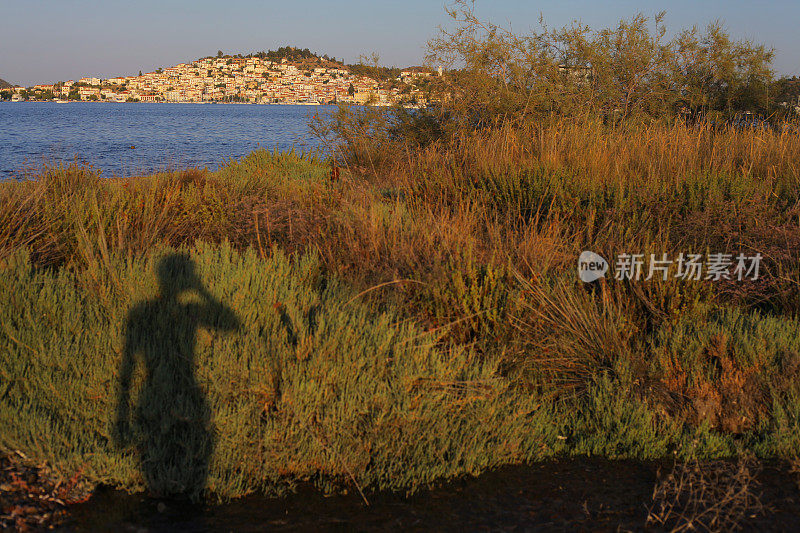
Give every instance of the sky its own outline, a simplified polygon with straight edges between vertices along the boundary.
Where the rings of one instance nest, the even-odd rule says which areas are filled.
[[[88,76],[107,77],[138,74],[217,53],[250,53],[291,44],[353,63],[362,54],[379,53],[382,65],[404,67],[422,63],[426,43],[448,19],[444,7],[450,0],[304,0],[263,1],[251,0],[0,0],[0,77],[12,83],[27,86]],[[559,27],[577,20],[595,28],[608,27],[639,12],[649,16],[666,10],[666,23],[671,32],[719,19],[733,36],[773,46],[777,51],[774,67],[778,75],[800,75],[800,0],[681,0],[663,1],[641,0],[562,0],[555,2],[496,0],[476,0],[477,16],[522,32],[537,26],[540,13],[551,27]]]

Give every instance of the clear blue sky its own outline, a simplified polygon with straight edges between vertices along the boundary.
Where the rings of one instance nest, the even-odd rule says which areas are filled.
[[[216,53],[219,48],[228,53],[248,53],[291,44],[354,62],[361,53],[378,52],[385,65],[406,66],[421,63],[426,40],[435,34],[437,26],[448,22],[443,7],[446,1],[428,0],[381,1],[355,0],[292,0],[276,1],[236,0],[0,0],[0,78],[23,85],[71,79],[91,75],[103,77],[134,74]],[[778,52],[774,66],[779,74],[800,74],[800,0],[745,1],[741,0],[685,0],[663,1],[641,0],[565,0],[550,3],[519,0],[477,0],[478,14],[521,31],[536,26],[540,12],[551,26],[560,26],[577,19],[594,27],[609,26],[640,11],[649,16],[666,9],[670,31],[721,18],[733,35],[774,46]]]

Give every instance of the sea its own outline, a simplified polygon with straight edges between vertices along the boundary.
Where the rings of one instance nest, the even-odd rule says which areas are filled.
[[[126,177],[196,167],[213,170],[231,159],[241,158],[259,147],[268,149],[309,151],[318,147],[317,139],[310,133],[309,120],[313,115],[328,112],[330,106],[224,104],[52,102],[0,102],[0,179],[22,179],[33,175],[44,166],[77,162],[98,169],[103,177]]]

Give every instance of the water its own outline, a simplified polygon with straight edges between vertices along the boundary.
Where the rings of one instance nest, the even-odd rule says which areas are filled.
[[[140,175],[162,170],[200,166],[214,169],[227,159],[242,157],[258,147],[286,149],[312,149],[316,144],[308,129],[309,116],[324,110],[328,106],[241,105],[199,104],[99,103],[80,102],[66,104],[35,102],[10,103],[3,101],[0,105],[0,179],[20,175],[22,171],[47,163],[80,161],[100,169],[105,177]]]

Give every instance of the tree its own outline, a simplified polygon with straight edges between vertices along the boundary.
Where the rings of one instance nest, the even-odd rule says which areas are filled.
[[[668,41],[663,12],[650,19],[640,14],[609,28],[596,30],[577,22],[559,29],[551,29],[540,19],[540,29],[521,34],[477,18],[470,0],[458,0],[448,12],[455,21],[453,28],[443,28],[428,44],[427,64],[444,66],[449,70],[445,76],[428,78],[433,99],[440,102],[443,119],[479,127],[501,120],[519,121],[543,114],[570,116],[593,114],[605,120],[628,119],[651,120],[669,116],[686,107],[699,116],[714,110],[730,117],[743,110],[759,111],[768,108],[768,90],[772,77],[770,66],[774,54],[771,49],[745,41],[735,41],[715,22],[702,33],[693,28]]]
[[[353,84],[351,83],[350,82],[348,89],[348,95],[352,97],[353,96],[355,95],[355,89]]]
[[[216,57],[218,58],[222,58],[224,54],[223,53],[220,49],[219,51],[218,49]]]
[[[695,114],[705,114],[710,111],[723,112],[729,115],[742,110],[763,111],[768,107],[768,88],[772,81],[773,73],[770,67],[775,51],[747,41],[734,41],[723,29],[719,22],[713,22],[702,35],[695,28],[682,32],[675,40],[676,53],[675,76],[681,89],[683,103]]]
[[[140,69],[138,75],[141,76],[142,76],[142,72]]]
[[[794,76],[792,77],[782,77],[775,81],[771,90],[775,103],[780,106],[793,106],[800,105],[800,78]]]
[[[302,50],[291,46],[281,46],[276,51],[270,50],[266,53],[266,59],[271,61],[278,62],[285,58],[288,61],[300,61],[309,59],[320,58],[317,54],[312,52],[307,48]]]

